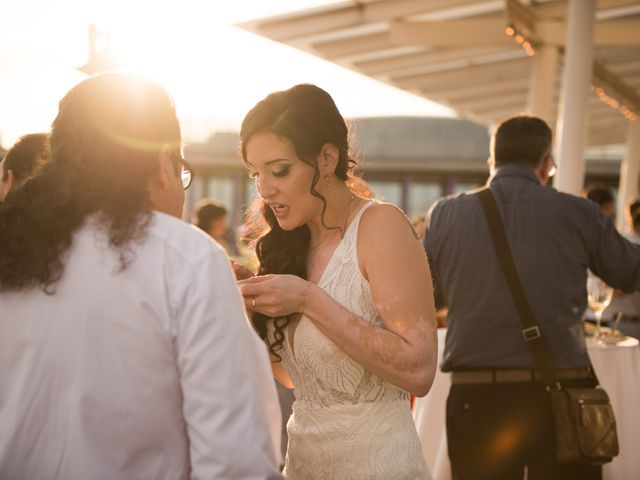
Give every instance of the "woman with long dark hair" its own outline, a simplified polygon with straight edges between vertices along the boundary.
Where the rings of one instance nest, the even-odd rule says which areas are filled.
[[[396,207],[373,200],[365,183],[354,176],[355,162],[350,153],[347,125],[329,94],[314,85],[299,85],[287,90],[270,94],[246,115],[241,128],[241,153],[259,193],[258,208],[248,224],[257,237],[256,251],[260,264],[258,275],[238,282],[255,328],[268,345],[277,380],[295,390],[296,399],[288,426],[289,443],[284,474],[290,479],[429,479],[410,411],[409,392],[422,397],[429,391],[435,373],[437,343],[431,279],[426,256],[406,216]]]
[[[181,154],[181,132],[173,100],[157,82],[124,73],[107,73],[84,80],[65,94],[51,128],[51,160],[0,205],[0,479],[225,479],[281,479],[275,449],[280,443],[279,413],[268,358],[261,341],[249,325],[227,256],[218,245],[180,220],[186,190],[193,174]]]

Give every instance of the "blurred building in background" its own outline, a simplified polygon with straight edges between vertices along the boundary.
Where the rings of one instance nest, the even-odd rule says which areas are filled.
[[[443,196],[475,188],[484,184],[488,176],[487,160],[490,135],[486,127],[464,119],[437,117],[381,117],[377,118],[360,118],[351,121],[351,131],[355,141],[353,146],[363,177],[369,184],[377,197],[400,206],[408,216],[413,217],[426,213],[435,200]],[[256,196],[253,180],[249,179],[239,153],[239,134],[234,132],[217,132],[212,135],[208,142],[187,144],[184,156],[195,169],[196,175],[192,186],[187,192],[185,217],[190,218],[195,204],[201,197],[212,197],[221,201],[229,208],[231,225],[238,225],[241,221],[241,215]],[[623,151],[593,150],[588,152],[586,184],[596,181],[602,182],[616,191]]]

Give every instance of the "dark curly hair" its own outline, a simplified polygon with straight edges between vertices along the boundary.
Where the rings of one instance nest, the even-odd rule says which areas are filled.
[[[246,145],[253,134],[267,131],[291,142],[299,159],[314,168],[315,172],[309,188],[311,194],[323,201],[323,218],[327,206],[325,198],[314,189],[320,177],[317,158],[323,146],[328,143],[338,147],[339,159],[334,173],[354,192],[365,197],[371,196],[369,189],[355,174],[356,163],[350,153],[348,126],[328,93],[317,86],[302,83],[287,90],[272,93],[250,110],[243,120],[240,135],[242,157],[246,164]],[[259,264],[258,274],[291,274],[307,279],[307,258],[311,233],[305,224],[290,231],[285,231],[280,227],[272,210],[260,197],[251,207],[248,214],[249,238],[254,240]],[[285,329],[290,322],[290,316],[272,318],[254,311],[252,320],[254,327],[262,339],[268,342],[270,351],[278,358],[282,358],[276,352],[282,348]],[[267,322],[273,322],[275,331],[273,343],[267,339]]]
[[[130,259],[129,242],[143,238],[150,220],[152,207],[148,190],[148,181],[158,169],[158,155],[164,145],[180,146],[181,133],[173,102],[160,85],[150,80],[126,74],[108,73],[87,79],[71,89],[59,104],[59,112],[52,125],[51,140],[51,159],[36,176],[29,180],[0,206],[0,290],[17,290],[38,286],[48,293],[53,293],[55,284],[63,274],[65,257],[72,243],[73,234],[91,214],[108,230],[109,245],[120,254],[120,269],[125,268]]]
[[[7,182],[9,169],[13,172],[14,177],[17,184],[23,182],[30,177],[35,174],[40,167],[49,160],[50,156],[49,133],[31,133],[23,136],[8,150],[4,159],[4,168],[2,171],[2,180]]]

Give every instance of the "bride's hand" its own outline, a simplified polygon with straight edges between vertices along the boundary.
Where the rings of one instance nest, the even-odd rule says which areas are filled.
[[[304,302],[310,285],[308,281],[294,275],[271,275],[252,277],[238,282],[247,310],[257,312],[272,317],[283,316],[298,312],[302,312],[304,308]]]
[[[233,260],[230,260],[235,276],[238,281],[244,280],[253,277],[255,274],[251,270]]]

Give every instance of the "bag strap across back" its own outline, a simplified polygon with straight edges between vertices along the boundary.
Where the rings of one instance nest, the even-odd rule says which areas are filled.
[[[509,245],[491,188],[485,187],[475,193],[480,199],[489,227],[495,250],[504,274],[506,282],[516,306],[523,328],[522,332],[525,342],[529,347],[543,376],[547,388],[558,388],[559,384],[557,380],[556,373],[545,346],[538,326],[517,272]]]

